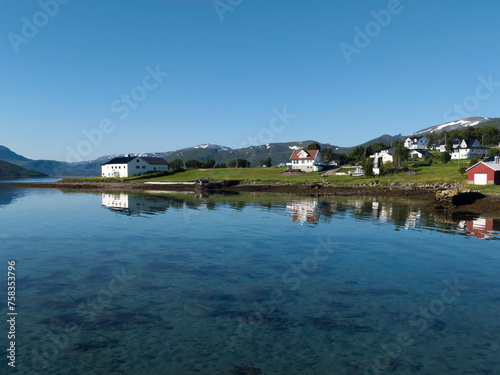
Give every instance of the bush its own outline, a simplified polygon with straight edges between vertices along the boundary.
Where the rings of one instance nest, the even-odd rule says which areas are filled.
[[[203,163],[197,160],[191,160],[193,159],[186,161],[185,166],[186,164],[186,168],[191,169],[198,169],[203,167]]]
[[[440,155],[440,160],[441,162],[446,164],[447,163],[451,160],[451,155],[447,152],[441,152]]]

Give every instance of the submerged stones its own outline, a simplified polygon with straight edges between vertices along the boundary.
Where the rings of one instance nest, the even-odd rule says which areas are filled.
[[[261,369],[249,366],[234,366],[229,372],[230,374],[237,375],[263,375]]]

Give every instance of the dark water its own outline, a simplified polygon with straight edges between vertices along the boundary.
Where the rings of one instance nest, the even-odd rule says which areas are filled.
[[[495,218],[441,216],[420,210],[416,203],[357,198],[320,199],[270,195],[244,195],[218,196],[79,193],[0,187],[1,259],[5,284],[8,260],[16,260],[16,367],[20,373],[81,374],[478,374],[500,374],[500,337],[499,220]],[[3,323],[2,346],[8,349],[7,323]],[[7,293],[5,287],[1,313],[7,318]],[[8,370],[8,359],[3,356],[0,366]]]

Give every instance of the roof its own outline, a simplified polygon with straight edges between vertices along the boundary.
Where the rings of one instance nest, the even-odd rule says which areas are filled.
[[[483,164],[488,167],[494,170],[495,171],[500,171],[500,164],[495,162],[482,162],[484,161],[477,163],[471,167],[465,170],[468,171],[473,168],[480,164]]]
[[[147,162],[152,165],[168,165],[168,163],[165,159],[157,157],[133,157],[128,156],[124,157],[118,157],[114,158],[107,162],[101,165],[116,164],[126,164],[132,160],[139,158]]]
[[[157,157],[139,157],[150,164],[155,165],[168,165],[168,163],[165,159]]]
[[[130,161],[136,158],[127,156],[125,157],[117,157],[112,159],[107,162],[102,164],[102,165],[115,164],[126,164]]]
[[[433,154],[428,151],[424,150],[414,149],[416,150],[410,150],[410,154],[416,152],[420,153],[420,154],[424,155],[428,154],[431,155]]]
[[[291,157],[289,158],[292,160],[298,159],[303,160],[311,160],[315,159],[319,151],[320,150],[305,150],[302,149],[298,150],[294,150]],[[302,151],[306,152],[309,156],[305,157],[299,157],[299,155]]]

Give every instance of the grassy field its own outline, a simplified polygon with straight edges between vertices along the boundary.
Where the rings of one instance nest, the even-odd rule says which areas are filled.
[[[297,185],[317,183],[325,181],[333,185],[342,186],[367,185],[374,183],[384,186],[414,184],[447,183],[463,183],[467,187],[487,193],[500,193],[500,186],[481,186],[467,185],[466,176],[459,173],[459,162],[455,160],[445,164],[436,161],[428,167],[419,162],[409,162],[410,172],[391,175],[368,177],[339,176],[335,175],[323,177],[320,172],[305,173],[298,175],[282,175],[286,168],[232,168],[188,170],[164,176],[153,176],[147,175],[128,178],[121,178],[111,179],[98,177],[85,179],[82,181],[129,182],[181,182],[207,178],[214,182],[226,180],[237,180],[241,183],[288,183]],[[461,160],[460,166],[469,167],[469,161]],[[65,179],[65,181],[72,181],[72,179]]]

